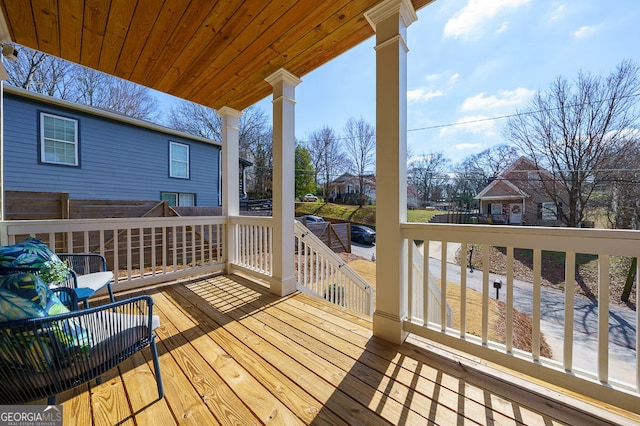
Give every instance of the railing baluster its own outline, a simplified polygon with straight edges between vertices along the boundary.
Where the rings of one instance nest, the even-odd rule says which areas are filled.
[[[466,243],[462,243],[460,248],[461,262],[460,269],[461,273],[460,294],[460,336],[464,339],[466,336],[466,332],[467,294],[467,275],[466,266],[468,263],[468,249]]]
[[[482,324],[481,339],[483,345],[487,345],[488,341],[489,303],[489,257],[491,246],[487,245],[483,245],[482,249],[483,253],[483,265],[482,263],[483,272],[482,313]]]
[[[167,229],[164,225],[161,229],[161,235],[162,257],[162,273],[166,275],[167,269],[167,256],[168,252],[167,241]]]
[[[428,325],[429,322],[430,312],[431,309],[436,309],[436,307],[430,306],[430,288],[429,283],[430,269],[428,248],[430,244],[430,240],[423,240],[423,274],[421,282],[422,288],[422,311],[424,325]]]
[[[609,276],[610,264],[610,259],[609,255],[600,254],[598,258],[599,271],[598,276],[598,378],[601,382],[608,383],[608,364],[609,358],[608,354],[609,340],[609,299],[610,295],[609,286],[610,280]]]
[[[157,270],[157,264],[156,241],[156,228],[151,226],[150,231],[150,240],[151,262],[151,274],[152,276],[156,276]]]
[[[125,233],[126,231],[126,241],[127,247],[126,254],[127,262],[126,260],[127,268],[127,276],[128,280],[131,280],[132,274],[132,246],[131,241],[132,243],[131,228],[127,227]]]
[[[573,371],[573,344],[574,322],[574,306],[575,268],[576,256],[575,252],[566,252],[565,257],[565,306],[564,315],[565,319],[564,324],[563,362],[563,366],[566,371]]]
[[[119,246],[118,230],[116,227],[113,231],[113,247],[114,247],[113,251],[114,255],[113,257],[114,279],[114,283],[118,284],[119,280],[119,249],[118,244]]]
[[[541,249],[533,249],[533,289],[532,334],[532,355],[534,361],[539,361],[540,357],[540,346],[541,338],[540,334],[541,314]]]
[[[144,277],[145,273],[144,271],[145,265],[145,260],[144,253],[145,249],[144,242],[144,228],[140,228],[138,229],[139,235],[139,255],[140,273],[140,277]]]
[[[409,313],[409,320],[413,322],[416,318],[416,303],[413,301],[416,296],[415,269],[413,266],[413,250],[416,244],[414,240],[409,240],[409,245],[407,253],[407,281],[408,285],[407,298],[408,306],[407,304],[407,309]]]
[[[440,309],[440,313],[441,331],[446,331],[447,327],[447,259],[447,241],[441,241],[441,288]],[[429,247],[425,247],[425,253],[428,257],[428,251]]]
[[[512,352],[513,338],[513,285],[514,277],[513,273],[514,255],[514,247],[507,247],[506,251],[507,255],[507,266],[506,289],[507,296],[506,301],[507,316],[506,321],[506,350],[509,354]]]
[[[84,253],[90,253],[91,251],[89,241],[89,232],[90,231],[86,230],[83,232],[84,242]]]

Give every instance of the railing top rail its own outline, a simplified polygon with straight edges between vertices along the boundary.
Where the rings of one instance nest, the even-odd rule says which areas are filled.
[[[484,244],[502,247],[506,246],[519,248],[551,250],[559,251],[627,256],[631,253],[640,253],[640,231],[628,230],[615,230],[549,227],[534,227],[487,225],[420,224],[416,223],[402,223],[401,228],[403,238],[453,242],[463,242],[469,244]]]
[[[156,217],[134,218],[78,219],[38,220],[14,221],[6,221],[0,222],[0,227],[6,229],[9,235],[25,233],[37,233],[60,232],[94,230],[105,230],[120,229],[128,227],[134,228],[141,227],[154,227],[187,225],[201,225],[224,224],[227,222],[227,218],[223,216],[187,216],[185,217]]]
[[[249,224],[265,226],[269,225],[272,221],[272,217],[266,216],[268,217],[262,216],[230,216],[228,221],[232,224]]]

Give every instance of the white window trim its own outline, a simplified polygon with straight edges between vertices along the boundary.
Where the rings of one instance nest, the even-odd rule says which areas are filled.
[[[40,160],[42,163],[72,166],[79,166],[79,154],[78,156],[79,149],[78,120],[65,117],[49,113],[41,112],[40,115]],[[73,142],[51,139],[45,138],[45,134],[44,123],[45,117],[50,117],[61,120],[72,122],[74,125],[75,141]],[[74,145],[74,163],[56,161],[46,160],[45,140],[51,140],[63,143]]]
[[[188,196],[192,198],[193,204],[188,205],[191,206],[195,206],[196,204],[196,194],[194,193],[184,193],[176,192],[165,191],[161,192],[161,199],[163,199],[163,196],[167,195],[171,195],[175,196],[176,204],[174,205],[179,207],[184,205],[180,202],[182,196]],[[165,200],[163,201],[167,201],[169,200]]]
[[[543,202],[542,205],[542,220],[557,220],[557,207],[555,203],[553,202]]]
[[[190,146],[187,144],[171,141],[170,140],[169,153],[169,175],[171,178],[188,179],[190,178]],[[185,161],[180,160],[176,160],[172,158],[172,148],[175,144],[175,146],[185,147],[187,151],[187,160]],[[186,164],[186,176],[180,176],[175,174],[173,168],[174,162],[180,162]]]

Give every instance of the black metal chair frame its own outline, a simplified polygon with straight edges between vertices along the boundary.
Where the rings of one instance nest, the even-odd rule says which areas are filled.
[[[78,288],[78,283],[77,276],[86,275],[97,272],[106,272],[107,268],[106,259],[103,255],[92,253],[73,254],[73,253],[56,254],[62,260],[68,262],[68,263],[72,270],[73,280],[68,280],[62,284],[69,287]],[[108,290],[111,302],[115,301],[114,295],[110,281],[105,284]],[[79,297],[85,302],[85,306],[88,306],[88,297],[94,296],[91,294],[86,297]]]
[[[153,327],[153,299],[149,296],[137,296],[132,298],[99,306],[58,315],[0,323],[0,404],[21,404],[47,398],[50,405],[55,404],[56,395],[97,378],[147,346],[151,349],[159,399],[163,398],[164,394]],[[81,351],[78,346],[60,343],[60,329],[73,329],[74,341],[92,342]]]
[[[92,290],[79,287],[78,282],[78,276],[87,275],[98,272],[106,272],[107,268],[106,259],[103,255],[91,253],[63,253],[57,255],[61,260],[67,262],[71,270],[67,279],[55,284],[59,287],[65,287],[73,289],[76,294],[75,301],[77,298],[76,307],[78,302],[82,301],[85,308],[89,306],[88,299],[96,293]],[[0,267],[0,275],[7,275],[7,274],[28,272],[36,274],[40,270],[36,268],[20,267]],[[108,290],[111,303],[115,302],[115,299],[110,281],[104,283]],[[62,302],[67,304],[67,299],[61,298]]]

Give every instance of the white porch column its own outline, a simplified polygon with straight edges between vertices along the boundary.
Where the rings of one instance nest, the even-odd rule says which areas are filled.
[[[273,88],[273,165],[272,200],[273,246],[273,265],[271,287],[271,292],[281,296],[294,292],[296,287],[294,261],[295,257],[294,248],[294,237],[295,157],[295,87],[302,81],[285,69],[281,69],[265,79]]]
[[[239,215],[239,118],[243,112],[228,107],[224,107],[216,111],[222,119],[222,162],[221,166],[222,186],[222,214],[228,218]],[[231,273],[231,264],[236,251],[235,230],[227,218],[227,223],[224,248],[226,261],[225,270],[226,273]]]
[[[406,188],[407,148],[407,116],[406,111],[407,73],[406,58],[408,50],[406,42],[406,28],[418,19],[409,0],[385,0],[364,14],[376,33],[376,183],[376,221],[377,227],[376,280],[377,284],[376,309],[373,318],[373,334],[398,345],[406,339],[407,334],[403,329],[401,321],[407,317],[407,296],[408,288],[406,266],[408,252],[406,242],[401,238],[400,223],[406,221],[407,192]]]

